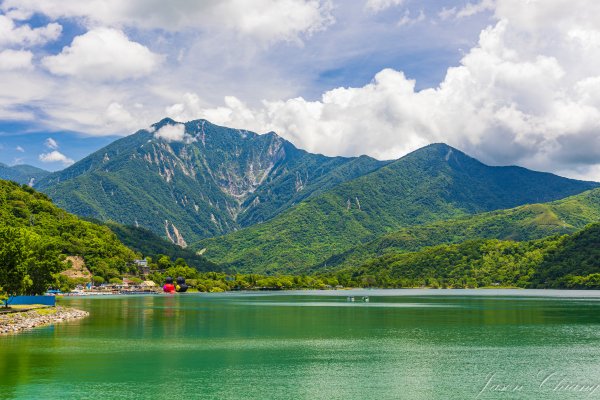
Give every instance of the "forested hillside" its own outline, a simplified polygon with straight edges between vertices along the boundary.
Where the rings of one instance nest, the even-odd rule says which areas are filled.
[[[58,268],[67,267],[63,262],[58,267],[55,262],[65,258],[65,256],[76,255],[83,257],[88,268],[95,274],[109,278],[119,276],[127,269],[129,263],[138,255],[121,243],[113,232],[107,227],[85,221],[55,206],[47,196],[27,186],[8,181],[0,180],[0,230],[4,238],[0,243],[5,252],[0,266],[6,274],[13,257],[9,254],[20,254],[36,263],[41,263],[37,272],[52,273]],[[7,252],[10,246],[16,253]]]
[[[596,187],[598,183],[577,181],[515,167],[490,167],[445,144],[435,144],[423,148],[371,173],[339,185],[324,193],[301,203],[271,220],[224,236],[204,240],[193,246],[198,249],[206,249],[206,257],[227,267],[245,271],[272,273],[301,271],[310,266],[323,264],[332,256],[374,239],[378,236],[402,228],[499,209],[514,207],[518,205],[555,200]]]
[[[527,205],[505,210],[501,210],[427,224],[408,227],[383,235],[372,241],[332,257],[319,265],[312,266],[311,270],[334,269],[360,265],[369,259],[391,253],[416,251],[424,247],[442,244],[454,244],[476,239],[494,239],[520,241],[538,239],[557,234],[573,233],[591,223],[600,221],[600,189],[595,189],[568,198],[548,203]]]
[[[121,242],[131,249],[155,260],[162,256],[167,255],[171,260],[183,259],[187,265],[199,271],[218,271],[219,267],[215,264],[205,259],[205,258],[191,250],[182,248],[158,236],[151,231],[145,228],[130,226],[126,226],[112,222],[108,222],[104,224],[109,227],[117,236]]]
[[[368,260],[358,267],[348,267],[326,275],[346,286],[386,287],[419,287],[423,286],[436,288],[491,287],[556,288],[600,288],[600,224],[594,224],[573,235],[555,236],[541,240],[520,242],[478,239],[458,244],[433,246],[417,252],[393,253]]]
[[[62,208],[81,216],[143,227],[183,247],[196,240],[222,234],[269,219],[308,197],[388,164],[366,156],[354,158],[324,156],[300,150],[273,132],[261,135],[244,130],[221,127],[204,120],[193,121],[181,124],[166,118],[152,127],[116,141],[64,170],[48,176],[34,187],[45,192]]]

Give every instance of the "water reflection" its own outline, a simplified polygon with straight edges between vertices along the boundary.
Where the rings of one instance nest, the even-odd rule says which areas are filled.
[[[539,370],[555,370],[567,374],[587,373],[586,379],[600,378],[600,332],[599,293],[571,293],[552,297],[550,291],[518,291],[513,292],[493,291],[356,291],[353,296],[370,296],[370,303],[348,303],[347,292],[230,293],[215,295],[154,296],[130,296],[106,298],[77,298],[64,300],[67,304],[89,311],[91,318],[36,330],[28,334],[0,338],[0,398],[83,398],[93,396],[105,398],[177,397],[182,393],[191,398],[392,398],[455,399],[474,398],[490,372],[503,379],[528,383],[532,388],[520,398],[569,398],[567,394],[540,393],[532,389]],[[486,398],[501,398],[488,393]]]

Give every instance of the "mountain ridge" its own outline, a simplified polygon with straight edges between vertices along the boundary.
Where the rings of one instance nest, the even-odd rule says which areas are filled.
[[[524,204],[551,201],[597,187],[598,183],[572,180],[551,174],[532,171],[519,167],[491,167],[446,144],[432,144],[411,153],[369,173],[341,184],[288,210],[267,222],[219,237],[204,240],[194,245],[197,249],[206,249],[206,257],[242,271],[257,271],[271,273],[295,271],[307,266],[321,263],[331,256],[373,239],[378,235],[407,226],[416,225]]]
[[[35,187],[47,193],[62,207],[83,216],[130,225],[142,226],[183,246],[199,238],[215,236],[266,220],[317,192],[387,164],[369,157],[330,157],[308,153],[273,133],[261,135],[244,130],[221,127],[204,120],[180,123],[164,118],[147,130],[142,130],[112,143],[62,171],[50,175]],[[167,140],[160,136],[165,127],[183,128],[181,140]]]
[[[46,177],[36,187],[51,196],[59,206],[79,215],[104,221],[143,227],[183,247],[190,245],[196,250],[206,248],[208,257],[224,266],[266,272],[286,271],[317,264],[386,233],[405,227],[527,204],[549,202],[598,187],[599,183],[573,180],[516,166],[489,166],[455,148],[443,143],[430,144],[397,160],[379,161],[367,156],[355,157],[329,157],[299,149],[273,132],[263,134],[215,125],[203,119],[182,123],[166,118],[145,129],[116,141],[69,167]]]

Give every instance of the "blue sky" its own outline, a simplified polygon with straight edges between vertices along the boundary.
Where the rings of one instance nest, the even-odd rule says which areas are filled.
[[[431,142],[445,142],[460,148],[492,165],[516,164],[579,178],[600,179],[600,97],[600,27],[595,17],[600,6],[593,0],[456,0],[452,1],[412,0],[224,0],[220,1],[96,0],[2,0],[0,10],[0,163],[27,163],[51,170],[61,169],[114,140],[168,116],[178,120],[205,118],[220,124],[263,132],[273,130],[305,150],[333,155],[356,155],[365,153],[378,158],[396,158]],[[50,137],[57,145],[47,146]]]

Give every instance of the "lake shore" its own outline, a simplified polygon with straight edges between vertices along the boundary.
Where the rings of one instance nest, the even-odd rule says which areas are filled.
[[[18,333],[38,327],[49,325],[66,321],[80,319],[89,316],[88,312],[67,307],[57,306],[55,307],[47,307],[31,309],[2,314],[0,314],[0,335],[13,334]]]

